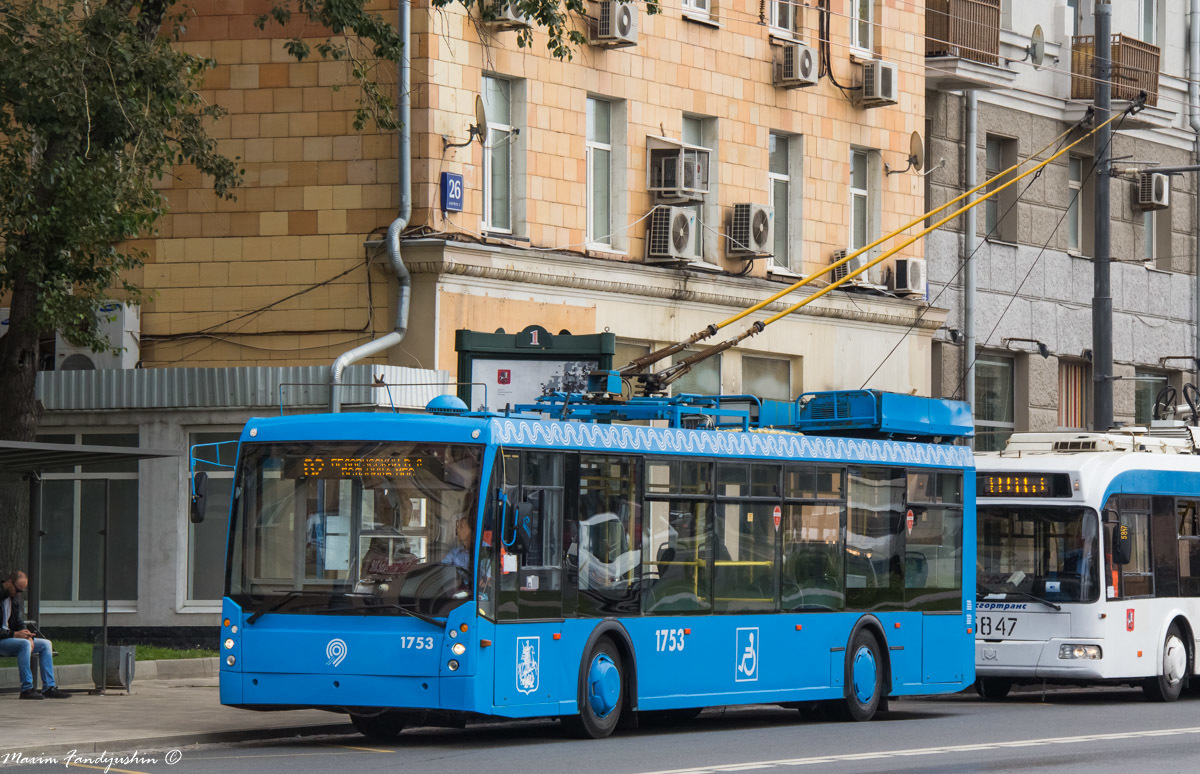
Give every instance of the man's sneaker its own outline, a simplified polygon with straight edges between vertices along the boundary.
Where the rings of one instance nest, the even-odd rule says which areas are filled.
[[[40,700],[44,698],[43,694],[31,689],[21,691],[19,698],[21,699]]]
[[[51,699],[66,699],[71,698],[71,694],[56,687],[53,686],[44,690],[41,695],[46,698]]]

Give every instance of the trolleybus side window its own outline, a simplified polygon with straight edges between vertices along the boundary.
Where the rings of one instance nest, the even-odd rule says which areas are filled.
[[[905,544],[905,572],[906,606],[911,609],[932,610],[958,610],[961,594],[963,525],[961,473],[940,471],[908,472],[908,509],[905,516],[906,537]],[[912,513],[912,524],[908,524],[908,513]]]
[[[905,475],[903,470],[882,468],[851,468],[848,472],[848,488],[849,514],[846,539],[846,584],[847,606],[860,610],[887,610],[902,609],[904,605],[904,538],[903,533],[904,513]]]
[[[705,612],[711,610],[712,584],[711,520],[712,516],[712,462],[686,460],[647,460],[645,470],[645,520],[642,549],[642,611],[657,614]]]
[[[1113,567],[1120,579],[1116,594],[1122,598],[1149,596],[1154,595],[1154,580],[1152,572],[1150,530],[1150,498],[1142,496],[1121,496],[1115,499],[1119,516],[1119,523],[1127,528],[1130,536],[1130,561],[1122,566]],[[1110,500],[1110,509],[1114,500]]]
[[[843,577],[845,505],[842,485],[843,473],[841,469],[789,465],[784,468],[784,498],[781,529],[782,543],[780,570],[781,610],[788,612],[803,610],[826,610],[839,611],[845,608]]]
[[[717,612],[772,612],[776,611],[777,574],[774,511],[781,505],[780,482],[781,465],[720,462],[716,467],[718,501],[715,514],[714,607]]]
[[[1183,596],[1200,596],[1200,506],[1197,500],[1179,499],[1176,504],[1178,524],[1178,553],[1180,589]]]
[[[581,455],[578,459],[578,491],[568,551],[569,578],[578,590],[577,611],[580,616],[593,617],[617,614],[636,614],[640,608],[641,551],[642,528],[638,458],[626,456]]]
[[[1154,579],[1153,592],[1157,597],[1180,597],[1179,584],[1179,565],[1178,544],[1175,521],[1176,517],[1175,498],[1168,496],[1155,496],[1151,498],[1152,506],[1152,514],[1150,530]]]

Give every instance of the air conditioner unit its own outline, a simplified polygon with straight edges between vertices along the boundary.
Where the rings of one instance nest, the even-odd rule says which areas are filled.
[[[648,137],[647,188],[659,202],[677,203],[703,200],[709,189],[709,171],[711,150],[663,137]]]
[[[926,273],[926,263],[925,259],[907,258],[896,259],[894,271],[892,275],[892,290],[898,294],[905,295],[925,295],[927,278]]]
[[[593,44],[613,46],[630,46],[637,44],[638,14],[636,3],[631,2],[620,2],[616,0],[601,0],[599,7]]]
[[[116,302],[102,304],[97,314],[97,331],[120,351],[97,353],[87,348],[70,344],[60,334],[56,335],[55,350],[55,370],[98,370],[134,368],[140,359],[140,307]]]
[[[774,85],[783,88],[793,88],[814,85],[818,82],[818,70],[816,52],[809,46],[803,43],[795,42],[783,45],[774,63]]]
[[[837,282],[847,277],[850,273],[866,266],[869,261],[867,253],[863,253],[847,263],[833,269],[831,273],[831,282]],[[844,287],[851,285],[868,284],[868,270],[850,279],[846,284],[838,287]],[[850,251],[842,249],[834,252],[831,259],[831,264],[846,258]]]
[[[698,233],[698,225],[695,211],[687,208],[658,206],[652,212],[647,233],[646,262],[672,262],[692,260],[695,256]]]
[[[1139,173],[1136,186],[1136,207],[1141,210],[1157,210],[1166,209],[1169,205],[1171,185],[1170,176],[1165,174],[1147,171]]]
[[[534,21],[517,7],[515,0],[500,0],[494,4],[484,8],[484,23],[491,27],[498,29],[518,29],[532,27]]]
[[[859,102],[862,107],[875,107],[898,104],[898,77],[897,66],[893,63],[880,60],[871,60],[862,63],[862,76],[861,89],[859,93]]]
[[[753,203],[737,203],[733,205],[731,222],[728,232],[728,251],[730,255],[760,255],[773,253],[774,245],[773,223],[774,219],[773,208]]]

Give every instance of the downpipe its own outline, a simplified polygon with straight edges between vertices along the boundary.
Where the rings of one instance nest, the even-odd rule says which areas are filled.
[[[389,226],[386,239],[389,260],[398,283],[395,327],[392,331],[377,339],[343,353],[332,364],[330,374],[330,412],[337,413],[341,412],[342,386],[345,369],[352,364],[385,351],[399,344],[407,333],[411,294],[411,276],[402,259],[400,248],[400,235],[409,223],[412,213],[411,186],[411,144],[410,140],[411,112],[410,88],[411,84],[410,56],[411,0],[398,0],[398,33],[405,44],[398,65],[398,182],[399,206],[398,215]]]

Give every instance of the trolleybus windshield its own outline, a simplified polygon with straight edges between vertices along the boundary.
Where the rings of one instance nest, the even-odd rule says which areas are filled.
[[[1098,516],[1093,509],[1076,507],[984,505],[978,505],[978,575],[977,594],[980,599],[1033,598],[1054,602],[1092,602],[1098,598],[1099,582]]]
[[[307,442],[245,445],[238,479],[239,489],[231,535],[229,596],[250,611],[304,613],[369,612],[393,614],[443,615],[471,598],[482,447],[441,443]]]

